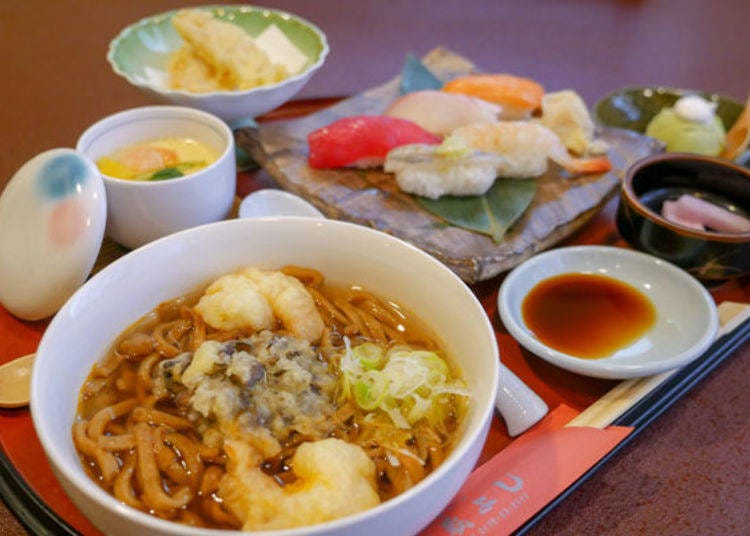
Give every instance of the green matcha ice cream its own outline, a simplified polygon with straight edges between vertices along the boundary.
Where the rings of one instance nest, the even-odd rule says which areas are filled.
[[[711,156],[718,156],[723,149],[726,133],[722,121],[715,113],[715,105],[697,96],[687,96],[678,100],[673,108],[662,109],[649,123],[646,130],[647,135],[658,139],[666,144],[667,151],[674,152],[688,152]]]

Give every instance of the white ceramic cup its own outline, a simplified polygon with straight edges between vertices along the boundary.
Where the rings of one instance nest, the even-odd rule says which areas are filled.
[[[174,136],[194,139],[214,149],[220,156],[214,163],[192,174],[177,178],[152,182],[125,180],[102,175],[107,195],[107,235],[115,241],[129,248],[134,249],[163,236],[185,229],[225,218],[231,209],[236,189],[236,175],[234,141],[231,130],[221,119],[208,113],[186,107],[170,106],[150,106],[126,110],[104,118],[87,129],[77,141],[77,150],[95,162],[126,146],[145,141]]]

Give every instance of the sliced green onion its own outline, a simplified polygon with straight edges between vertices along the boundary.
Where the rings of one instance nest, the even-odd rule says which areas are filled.
[[[437,425],[448,415],[450,396],[470,396],[461,380],[452,377],[447,363],[437,353],[425,350],[418,350],[405,346],[394,347],[388,351],[373,343],[364,343],[352,348],[347,337],[345,339],[346,350],[340,360],[342,375],[340,394],[345,399],[353,399],[358,406],[366,411],[382,410],[397,427],[407,429],[424,417]]]
[[[376,373],[364,374],[358,381],[353,384],[355,401],[361,408],[367,411],[372,411],[378,407],[385,393],[385,386],[382,375]]]
[[[379,346],[373,343],[366,342],[352,349],[353,355],[363,369],[369,370],[381,368],[385,360],[385,351]]]

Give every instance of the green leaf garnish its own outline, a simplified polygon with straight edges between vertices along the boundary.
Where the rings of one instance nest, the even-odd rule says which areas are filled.
[[[182,177],[190,173],[206,166],[208,162],[202,161],[186,161],[178,164],[172,167],[165,168],[157,171],[149,175],[145,174],[135,178],[138,180],[157,181]]]
[[[185,176],[182,171],[175,167],[171,167],[162,169],[152,174],[147,180],[156,181],[163,180]]]
[[[187,161],[177,164],[175,167],[184,174],[200,169],[207,166],[207,161]]]
[[[403,70],[402,70],[400,90],[402,94],[425,90],[439,90],[444,86],[443,82],[439,79],[417,58],[411,54],[407,54]]]
[[[500,243],[508,230],[519,217],[523,214],[530,204],[535,194],[537,183],[532,179],[521,180],[500,178],[496,180],[490,190],[481,196],[445,196],[435,200],[427,198],[414,196],[418,203],[431,213],[457,226],[491,236],[496,243]]]

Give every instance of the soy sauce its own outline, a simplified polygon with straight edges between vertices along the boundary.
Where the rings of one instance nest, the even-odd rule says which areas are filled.
[[[610,277],[596,274],[569,273],[552,277],[538,283],[525,298],[522,304],[522,313],[525,324],[542,343],[561,352],[580,358],[593,359],[605,357],[633,343],[655,324],[657,315],[655,308],[649,299],[634,287]]]

